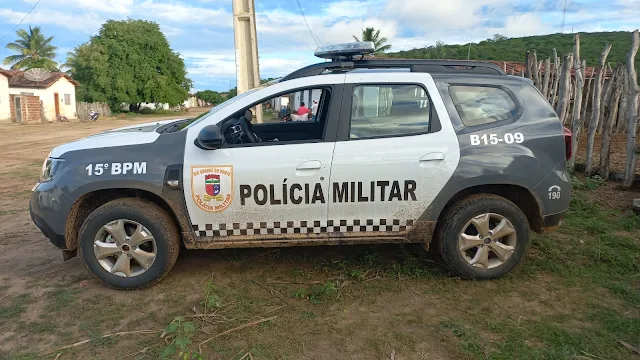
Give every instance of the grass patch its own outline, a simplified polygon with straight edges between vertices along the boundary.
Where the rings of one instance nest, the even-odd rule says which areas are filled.
[[[295,292],[294,296],[299,299],[305,299],[310,301],[315,304],[320,304],[329,299],[333,298],[338,290],[339,284],[333,281],[329,281],[323,284],[316,284],[311,286],[307,288],[299,289]]]
[[[534,267],[560,275],[567,285],[578,285],[589,288],[595,285],[608,289],[613,295],[634,306],[640,305],[640,243],[635,239],[615,234],[621,231],[640,231],[640,218],[630,213],[621,213],[605,209],[578,192],[574,195],[565,224],[559,231],[565,236],[560,242],[554,234],[534,236],[535,254],[531,263]]]
[[[28,305],[34,301],[29,293],[24,293],[17,295],[8,297],[3,299],[0,305],[0,318],[5,319],[13,319],[18,317],[26,310]]]
[[[5,216],[18,214],[19,213],[28,211],[28,209],[12,209],[8,210],[0,210],[0,216]]]
[[[47,293],[47,295],[49,302],[46,307],[47,311],[52,313],[57,312],[69,306],[73,305],[74,299],[75,301],[75,296],[78,292],[78,290],[65,288],[57,288]]]
[[[54,321],[40,320],[30,322],[21,322],[18,327],[19,330],[30,333],[51,333],[57,329],[57,325]]]

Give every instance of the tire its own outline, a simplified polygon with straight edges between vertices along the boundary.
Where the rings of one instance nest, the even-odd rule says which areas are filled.
[[[528,220],[519,207],[510,201],[500,196],[488,194],[480,194],[470,196],[459,201],[447,209],[441,218],[445,222],[439,227],[436,237],[436,249],[444,263],[451,271],[466,279],[493,279],[498,278],[510,272],[522,262],[530,244],[530,229]],[[481,232],[486,232],[485,221],[497,238],[493,238],[491,230],[488,237],[482,236]],[[484,251],[487,251],[487,262],[483,260]],[[479,244],[463,251],[467,246]],[[463,231],[466,236],[461,240]],[[509,229],[510,224],[514,232]],[[509,233],[503,237],[498,236]],[[474,265],[470,264],[475,261]]]
[[[99,280],[110,287],[118,289],[136,289],[148,287],[158,282],[167,275],[177,259],[180,247],[180,234],[175,221],[167,212],[153,202],[139,198],[121,198],[109,202],[101,206],[91,213],[84,222],[80,230],[78,251],[83,262],[89,271]],[[125,271],[113,273],[106,269],[112,264],[112,270],[116,268],[115,264],[121,255],[116,254],[99,260],[96,252],[108,245],[109,253],[114,251],[112,247],[116,247],[120,251],[128,250],[129,264]],[[106,226],[119,229],[120,223],[125,232],[127,246],[116,240],[116,235],[109,238],[112,234],[121,232],[105,230]],[[137,246],[133,245],[134,239],[144,238],[145,242]],[[140,258],[145,259],[146,269],[142,266],[143,262],[137,262]],[[140,235],[136,238],[135,232],[141,229]],[[154,259],[147,254],[155,255]],[[124,276],[126,272],[130,272],[128,276]],[[132,247],[128,246],[130,240]],[[146,257],[139,256],[144,253]],[[118,269],[124,268],[118,265]]]

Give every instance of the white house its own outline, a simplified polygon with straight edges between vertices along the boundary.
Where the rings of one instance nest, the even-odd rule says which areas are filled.
[[[4,70],[0,68],[0,121],[10,121],[11,114],[10,107],[8,84],[8,79],[10,76],[9,72]]]
[[[44,117],[43,121],[56,121],[59,115],[63,115],[68,119],[77,119],[76,106],[75,88],[79,83],[66,74],[61,72],[53,72],[45,79],[41,81],[33,81],[25,78],[25,72],[17,70],[7,71],[10,75],[8,82],[8,92],[13,99],[14,107],[17,102],[16,99],[22,96],[29,97],[38,97],[40,102],[41,108],[40,112]],[[21,122],[18,118],[13,121]]]
[[[288,107],[292,111],[296,111],[300,106],[303,101],[307,107],[311,109],[313,101],[319,101],[321,97],[322,93],[322,89],[313,89],[311,90],[306,90],[288,94],[280,97],[275,98],[271,100],[271,105],[274,110],[279,112],[282,107]]]
[[[198,107],[199,105],[197,96],[194,94],[189,94],[189,95],[188,99],[184,101],[183,106],[186,108]]]

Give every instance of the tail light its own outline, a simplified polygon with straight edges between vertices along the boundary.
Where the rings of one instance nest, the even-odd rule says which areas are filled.
[[[568,160],[571,158],[572,154],[572,133],[568,128],[564,127],[563,132],[564,139],[565,143],[565,149],[566,159]]]

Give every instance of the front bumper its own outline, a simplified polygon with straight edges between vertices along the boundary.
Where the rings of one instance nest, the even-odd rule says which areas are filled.
[[[51,181],[46,183],[38,183],[33,189],[29,205],[30,214],[33,222],[50,241],[52,244],[61,249],[66,249],[66,244],[64,234],[67,216],[73,202]]]

